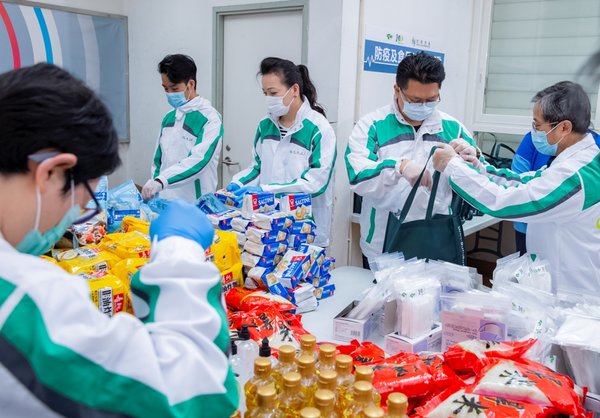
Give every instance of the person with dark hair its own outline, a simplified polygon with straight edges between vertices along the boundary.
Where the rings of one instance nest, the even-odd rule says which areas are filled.
[[[396,82],[393,87],[394,97],[392,103],[361,118],[355,126],[350,137],[345,156],[346,167],[351,189],[363,198],[360,218],[361,234],[360,244],[363,254],[363,266],[369,269],[369,260],[382,254],[389,213],[402,209],[412,188],[423,169],[432,148],[440,143],[456,142],[465,144],[463,152],[476,153],[472,136],[460,122],[436,108],[441,100],[440,90],[445,77],[444,65],[438,59],[424,52],[404,57],[397,67]],[[406,220],[424,219],[429,198],[429,189],[432,184],[432,169],[430,164],[426,169],[419,188]],[[433,213],[447,214],[452,198],[451,190],[446,181],[440,181]]]
[[[165,57],[157,66],[168,103],[174,108],[163,118],[151,169],[151,177],[145,184],[142,190],[143,200],[148,200],[160,192],[160,197],[168,200],[179,198],[193,203],[203,194],[215,192],[218,179],[217,170],[222,142],[223,128],[220,114],[212,107],[209,101],[199,96],[196,90],[196,66],[191,57],[180,54],[173,54]]]
[[[205,260],[204,251],[212,242],[213,230],[211,223],[199,209],[188,203],[175,201],[151,224],[150,232],[153,238],[152,260],[133,277],[131,285],[133,293],[148,301],[143,321],[125,312],[109,317],[99,311],[90,298],[89,287],[84,278],[72,275],[39,256],[47,252],[71,225],[85,222],[101,212],[93,191],[102,175],[109,174],[120,165],[118,139],[109,111],[94,92],[66,71],[50,64],[38,64],[0,74],[0,182],[0,366],[2,417],[146,417],[150,415],[164,417],[199,416],[230,416],[237,407],[237,392],[234,375],[228,364],[229,335],[220,298],[221,282],[217,267]],[[96,205],[81,211],[91,198]]]
[[[468,156],[458,157],[452,146],[443,146],[434,153],[434,167],[448,176],[453,189],[471,205],[482,212],[498,218],[528,223],[526,240],[527,250],[549,262],[554,288],[561,290],[600,294],[600,192],[600,151],[590,131],[591,107],[588,96],[580,85],[569,81],[563,81],[542,90],[533,97],[533,120],[531,134],[533,144],[539,153],[555,158],[550,166],[521,174],[487,165],[484,160]]]
[[[259,122],[254,141],[253,151],[254,161],[250,167],[236,174],[226,189],[240,195],[247,192],[265,191],[280,194],[308,194],[312,195],[313,216],[317,227],[315,244],[324,247],[329,246],[333,194],[332,179],[337,151],[335,134],[325,115],[323,107],[317,103],[317,95],[315,87],[309,76],[308,68],[302,64],[297,65],[288,60],[274,57],[269,57],[262,60],[259,73],[266,102],[267,116]]]

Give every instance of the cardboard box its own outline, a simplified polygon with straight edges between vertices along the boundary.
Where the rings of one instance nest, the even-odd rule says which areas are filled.
[[[382,312],[381,310],[378,311],[372,314],[368,318],[361,320],[346,318],[346,315],[360,302],[354,301],[343,309],[333,320],[333,335],[335,339],[343,341],[350,341],[355,339],[361,342],[367,340],[372,333],[378,328],[378,319]]]
[[[390,356],[394,355],[401,352],[415,353],[417,354],[426,351],[430,351],[437,352],[441,351],[442,331],[441,324],[436,323],[430,332],[422,336],[413,339],[402,336],[395,332],[385,335],[384,340],[384,351]]]

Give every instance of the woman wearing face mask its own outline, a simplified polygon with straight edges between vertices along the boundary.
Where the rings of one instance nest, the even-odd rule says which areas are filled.
[[[520,174],[504,169],[497,169],[471,156],[463,157],[473,165],[469,166],[457,156],[453,147],[449,146],[437,150],[434,156],[434,168],[447,174],[454,190],[473,206],[483,212],[499,218],[527,222],[528,226],[526,241],[527,250],[548,261],[555,286],[560,290],[600,294],[600,151],[589,131],[591,110],[589,98],[580,85],[565,80],[539,92],[533,98],[533,108],[532,141],[537,151],[543,154],[556,157],[549,167]],[[478,168],[479,174],[472,168]]]
[[[323,109],[316,101],[316,90],[309,76],[307,67],[281,58],[269,57],[261,62],[259,71],[268,114],[259,124],[254,139],[254,164],[237,174],[226,189],[239,195],[248,192],[264,191],[280,194],[306,193],[312,195],[313,216],[317,226],[315,244],[324,247],[329,245],[331,218],[333,173],[336,156],[336,139],[333,129],[327,120]]]
[[[194,203],[201,195],[216,191],[218,161],[222,144],[223,127],[220,114],[211,106],[210,102],[198,95],[196,91],[196,65],[190,57],[179,54],[167,55],[159,64],[158,67],[167,101],[173,109],[164,117],[152,162],[151,177],[145,184],[142,190],[143,200],[148,200],[160,192],[160,197],[171,200],[178,198]]]
[[[382,254],[389,213],[402,209],[410,191],[420,175],[432,147],[460,138],[457,142],[465,145],[463,152],[476,153],[471,136],[461,123],[436,108],[441,100],[440,89],[445,77],[444,65],[436,58],[424,53],[407,56],[398,64],[393,102],[361,118],[352,131],[346,151],[345,160],[351,189],[363,198],[360,218],[361,234],[360,244],[363,254],[363,267],[369,268],[368,260]],[[429,166],[425,172],[419,189],[406,219],[410,221],[425,218],[433,169]],[[446,181],[440,181],[433,213],[448,214],[448,208],[451,202],[451,190]]]

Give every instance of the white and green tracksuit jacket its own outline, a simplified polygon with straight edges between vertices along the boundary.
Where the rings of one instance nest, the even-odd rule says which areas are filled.
[[[333,202],[333,182],[332,178],[337,154],[335,133],[325,117],[311,108],[305,97],[303,103],[298,112],[294,124],[282,139],[277,121],[267,117],[260,121],[255,135],[253,151],[254,161],[252,165],[234,176],[233,181],[241,185],[260,185],[265,191],[278,194],[307,193],[312,194],[313,215],[317,226],[315,244],[324,247],[329,245],[332,208]]]
[[[154,155],[151,171],[152,176],[161,180],[164,186],[164,190],[160,192],[160,197],[171,200],[178,198],[191,202],[195,201],[203,194],[215,192],[217,186],[218,176],[217,172],[222,142],[223,128],[220,114],[212,107],[209,101],[198,96],[182,106],[167,113],[163,120]]]
[[[474,169],[457,157],[450,161],[444,173],[449,176],[452,187],[470,204],[481,211],[498,218],[527,222],[527,251],[536,254],[550,263],[551,273],[558,288],[583,293],[600,294],[600,154],[592,136],[588,134],[585,138],[560,153],[549,167],[538,171],[519,174],[507,169],[497,169],[488,165],[484,165],[485,175],[474,175]]]
[[[376,257],[382,253],[389,212],[395,212],[402,209],[411,188],[408,182],[399,175],[397,165],[401,159],[408,159],[424,164],[432,147],[439,143],[447,143],[456,138],[462,138],[473,144],[471,136],[461,123],[447,114],[437,110],[425,120],[417,132],[404,119],[395,102],[361,118],[352,131],[346,151],[345,159],[351,190],[363,197],[362,208],[360,218],[361,234],[360,244],[363,254],[369,258]],[[430,194],[428,188],[420,187],[405,221],[424,219]],[[442,175],[437,192],[434,213],[448,213],[451,201],[451,191],[446,178]],[[431,160],[427,169],[433,174]]]
[[[132,315],[120,313],[110,318],[99,312],[90,299],[88,286],[82,278],[70,275],[58,267],[39,258],[19,253],[0,236],[0,416],[15,418],[79,417],[84,418],[149,417],[229,417],[237,407],[238,397],[235,378],[228,363],[229,334],[225,312],[222,302],[220,277],[216,266],[203,260],[204,250],[193,241],[178,237],[169,237],[155,244],[152,249],[152,259],[132,280],[132,289],[147,301],[149,307],[142,322]]]

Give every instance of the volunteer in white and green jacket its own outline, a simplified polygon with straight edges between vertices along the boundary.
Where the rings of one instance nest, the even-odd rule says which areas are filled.
[[[175,200],[151,225],[150,233],[154,239],[151,260],[131,281],[132,291],[148,303],[135,306],[143,320],[126,313],[119,313],[110,318],[100,312],[91,299],[88,285],[82,277],[68,274],[61,268],[39,257],[50,249],[71,224],[84,222],[100,212],[99,206],[82,212],[100,176],[110,173],[120,165],[118,138],[108,110],[97,96],[79,80],[60,68],[49,64],[37,64],[0,75],[0,143],[7,152],[0,153],[0,326],[0,415],[4,417],[69,418],[108,417],[229,417],[237,407],[238,399],[235,377],[228,363],[229,334],[221,293],[220,275],[216,267],[204,259],[204,249],[212,243],[213,227],[202,212],[191,204]]]
[[[588,129],[590,125],[591,106],[588,97],[580,85],[565,80],[541,91],[534,96],[532,139],[538,152],[556,157],[549,167],[535,171],[518,174],[506,169],[497,169],[471,157],[465,159],[474,165],[465,164],[452,147],[437,150],[434,156],[434,167],[448,175],[453,189],[474,207],[487,214],[504,219],[527,222],[527,250],[548,261],[557,289],[600,295],[600,151]]]
[[[423,168],[432,147],[458,139],[463,142],[473,143],[470,133],[456,119],[436,109],[440,99],[440,89],[445,76],[443,64],[437,59],[424,53],[406,56],[398,65],[392,103],[361,118],[352,131],[346,151],[345,159],[351,190],[363,197],[360,219],[361,235],[360,244],[363,254],[363,266],[368,269],[368,260],[382,254],[389,212],[401,210],[411,189]],[[430,162],[414,201],[405,221],[424,218],[429,197],[432,169]],[[434,213],[448,214],[451,201],[451,189],[442,177],[437,191]]]
[[[279,194],[305,193],[312,196],[313,217],[317,226],[315,244],[324,247],[329,246],[333,198],[333,174],[336,156],[336,140],[334,132],[326,118],[324,110],[316,101],[316,90],[309,76],[307,67],[281,58],[270,57],[264,59],[261,63],[259,72],[262,76],[262,88],[265,95],[268,116],[260,121],[255,135],[253,151],[254,161],[250,167],[235,175],[227,189],[238,194],[254,191],[264,191]]]
[[[193,203],[202,195],[216,191],[218,162],[222,143],[223,128],[220,114],[212,107],[209,101],[199,96],[196,91],[196,65],[190,57],[179,54],[165,56],[158,66],[168,103],[174,108],[163,119],[152,163],[151,177],[143,187],[142,194],[145,201],[160,193],[160,197],[169,200],[179,198]]]

